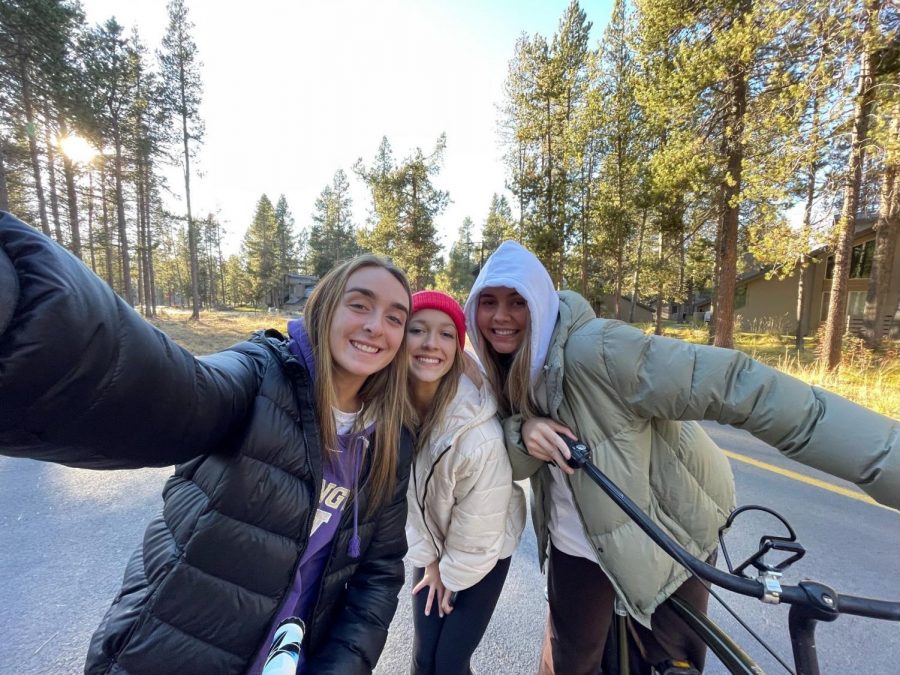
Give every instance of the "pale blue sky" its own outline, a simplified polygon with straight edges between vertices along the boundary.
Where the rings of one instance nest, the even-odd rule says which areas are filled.
[[[192,200],[195,216],[217,211],[231,234],[229,252],[235,252],[261,193],[266,192],[274,202],[284,192],[299,227],[308,226],[315,199],[340,167],[350,175],[357,224],[364,223],[369,207],[368,195],[350,169],[359,156],[369,163],[384,135],[388,136],[398,160],[418,146],[428,153],[441,132],[447,132],[447,150],[437,186],[450,192],[452,203],[437,222],[443,245],[448,249],[465,215],[481,226],[493,192],[504,192],[506,175],[496,126],[505,77],[517,37],[523,32],[552,35],[567,5],[567,0],[391,0],[275,1],[187,0],[203,65],[205,138],[192,184]],[[166,27],[165,0],[82,0],[89,23],[99,23],[114,15],[126,28],[136,25],[145,44],[156,50]],[[611,12],[611,0],[581,2],[593,26],[592,41],[598,41]],[[169,181],[181,192],[180,173],[174,170]]]

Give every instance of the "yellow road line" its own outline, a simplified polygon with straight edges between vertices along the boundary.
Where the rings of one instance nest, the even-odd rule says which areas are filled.
[[[722,450],[729,458],[738,461],[811,485],[854,499],[884,508],[890,508],[880,504],[867,495],[844,487],[839,486],[786,469],[738,454],[727,450]]]

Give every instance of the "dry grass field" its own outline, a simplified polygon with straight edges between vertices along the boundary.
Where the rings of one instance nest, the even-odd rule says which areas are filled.
[[[895,343],[881,353],[875,354],[863,348],[857,340],[849,339],[842,366],[838,373],[827,373],[817,366],[814,341],[808,340],[805,351],[799,353],[794,349],[792,337],[766,334],[736,333],[737,348],[759,360],[802,380],[832,391],[888,416],[900,419],[900,344]],[[205,354],[217,351],[241,341],[257,330],[273,327],[285,333],[287,322],[296,315],[250,311],[201,312],[200,322],[191,322],[189,311],[164,307],[152,323],[194,354]],[[672,325],[664,327],[666,335],[697,343],[706,343],[706,330]]]
[[[245,339],[255,331],[268,328],[275,328],[285,333],[287,322],[293,317],[286,314],[254,311],[203,311],[199,321],[190,321],[190,311],[166,307],[160,309],[158,316],[150,321],[182,346],[197,355],[207,354],[221,350]]]

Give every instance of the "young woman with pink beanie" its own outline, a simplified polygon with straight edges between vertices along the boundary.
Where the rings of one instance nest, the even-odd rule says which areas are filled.
[[[449,295],[436,291],[422,291],[412,295],[412,312],[407,331],[410,396],[417,418],[415,451],[408,495],[409,516],[406,529],[410,560],[414,566],[413,615],[415,633],[411,674],[464,675],[470,673],[470,659],[485,632],[509,569],[510,561],[524,527],[525,507],[522,489],[514,484],[493,394],[477,372],[477,367],[464,353],[466,326],[462,307]]]

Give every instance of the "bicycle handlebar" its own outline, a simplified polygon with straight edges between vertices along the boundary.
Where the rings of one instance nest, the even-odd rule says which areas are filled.
[[[563,437],[569,447],[572,457],[568,464],[576,468],[582,468],[601,489],[665,552],[703,580],[738,594],[762,599],[767,595],[762,581],[736,576],[701,561],[689,553],[660,528],[591,461],[589,448],[583,443]],[[779,602],[806,607],[818,611],[824,616],[846,614],[900,622],[900,603],[863,597],[839,594],[824,585],[809,581],[801,581],[799,585],[785,585],[780,588]]]

